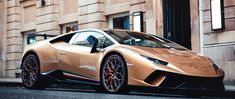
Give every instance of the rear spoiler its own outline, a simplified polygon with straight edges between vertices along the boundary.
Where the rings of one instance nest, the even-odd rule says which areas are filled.
[[[44,40],[48,38],[49,37],[54,37],[58,35],[53,35],[47,34],[43,33],[45,34],[30,34],[26,35],[30,38],[32,37],[36,37],[39,36],[44,37]]]
[[[27,44],[32,44],[37,42],[36,36],[37,37],[43,37],[45,41],[48,37],[54,37],[58,35],[50,35],[43,33],[45,34],[27,34]],[[38,41],[42,40],[43,39],[38,39]]]

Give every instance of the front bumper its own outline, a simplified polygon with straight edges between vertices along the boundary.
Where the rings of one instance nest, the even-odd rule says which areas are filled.
[[[224,76],[218,77],[203,77],[191,76],[179,74],[173,73],[162,71],[157,70],[150,74],[144,81],[149,84],[151,84],[160,77],[164,77],[164,80],[160,83],[158,87],[168,88],[179,89],[194,89],[211,90],[224,90],[224,86],[223,81]]]

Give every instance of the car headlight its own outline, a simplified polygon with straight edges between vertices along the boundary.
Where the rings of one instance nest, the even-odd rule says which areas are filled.
[[[220,69],[219,65],[218,65],[214,63],[213,66],[213,67],[215,71],[220,70]]]
[[[166,65],[164,66],[168,65],[168,62],[163,61],[158,59],[153,58],[141,55],[143,57],[147,59],[153,63],[155,64],[162,65]]]
[[[215,69],[216,74],[224,74],[224,72],[220,67],[220,66],[214,63],[213,65],[214,71]]]
[[[216,64],[212,59],[208,58],[208,59],[213,65],[214,70],[216,71],[221,69],[219,65]]]

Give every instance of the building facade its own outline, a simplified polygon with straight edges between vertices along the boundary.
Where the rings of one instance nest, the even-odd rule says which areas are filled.
[[[224,11],[224,20],[223,18],[224,24],[224,29],[215,31],[212,31],[212,25],[211,20],[212,16],[211,15],[210,0],[203,0],[203,28],[204,26],[203,33],[204,37],[203,48],[203,54],[210,57],[211,58],[222,67],[225,72],[225,84],[235,84],[235,77],[233,71],[234,70],[235,70],[234,64],[235,64],[235,24],[235,1],[233,0],[221,0],[223,1]]]
[[[41,39],[29,35],[36,34],[45,34],[57,35],[77,30],[90,28],[101,29],[116,28],[121,29],[136,30],[158,35],[176,42],[190,49],[195,52],[201,53],[211,58],[223,68],[226,74],[224,83],[229,84],[235,84],[235,77],[233,72],[235,61],[235,34],[232,32],[235,32],[235,1],[231,0],[221,0],[224,2],[225,28],[221,30],[211,30],[211,6],[210,4],[211,0],[0,0],[0,73],[0,77],[20,77],[20,60],[24,47],[31,43],[33,43]],[[202,8],[201,10],[199,1],[202,1]],[[200,11],[202,11],[202,17],[200,20]],[[203,30],[200,32],[200,26],[203,26]],[[204,24],[200,24],[201,21]]]

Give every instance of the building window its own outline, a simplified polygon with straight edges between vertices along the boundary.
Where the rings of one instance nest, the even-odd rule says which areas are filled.
[[[64,33],[68,33],[73,32],[78,30],[78,23],[76,22],[72,23],[62,25],[62,32]]]
[[[35,35],[27,35],[27,45],[36,43],[36,39]]]
[[[24,34],[24,38],[23,43],[24,41],[24,47],[30,44],[32,44],[36,43],[36,37],[32,34],[35,34],[35,31],[30,31],[22,33]]]
[[[225,28],[224,17],[224,1],[222,0],[212,0],[210,1],[211,9],[211,25],[212,25],[211,27],[213,31],[217,30],[221,30]]]
[[[73,39],[75,40],[71,40],[69,43],[74,45],[78,45],[82,46],[91,47],[92,45],[91,46],[87,39],[90,35],[91,35],[97,38],[98,39],[97,48],[104,48],[110,46],[114,44],[112,41],[102,34],[101,34],[97,32],[82,32],[78,34],[77,34],[72,37],[72,39]]]
[[[41,6],[45,6],[46,5],[46,1],[45,0],[41,0]]]
[[[78,25],[73,25],[71,26],[67,26],[66,29],[66,33],[73,32],[73,31],[77,31],[78,29]]]
[[[113,18],[113,28],[116,29],[124,29],[129,30],[130,29],[129,20],[129,16],[125,16],[121,17]]]

